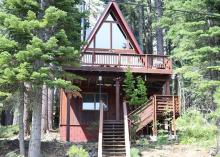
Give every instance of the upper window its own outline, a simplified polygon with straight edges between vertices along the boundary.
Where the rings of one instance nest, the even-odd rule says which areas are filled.
[[[106,21],[115,21],[111,13],[110,13],[106,19]]]
[[[94,38],[91,42],[89,46],[89,48],[110,49],[133,49],[133,47],[130,42],[127,38],[120,25],[115,18],[113,13],[109,13],[107,17],[98,30]],[[94,39],[95,41],[95,46],[94,43]]]
[[[110,23],[103,23],[99,30],[98,29],[98,33],[96,35],[96,48],[101,48],[110,49]]]
[[[127,42],[126,38],[124,34],[117,23],[113,23],[112,26],[112,39],[113,37],[112,44],[112,49],[126,49],[127,45]]]

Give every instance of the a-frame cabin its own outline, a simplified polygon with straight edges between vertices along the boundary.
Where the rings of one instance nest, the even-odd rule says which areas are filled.
[[[80,67],[65,67],[65,70],[80,75],[86,79],[77,83],[81,89],[80,96],[74,93],[61,91],[60,98],[60,133],[62,141],[82,142],[95,141],[99,141],[99,156],[109,156],[114,155],[129,156],[129,150],[130,146],[129,137],[129,117],[135,113],[140,119],[140,125],[137,131],[144,130],[153,135],[157,135],[157,121],[163,121],[163,114],[168,108],[171,112],[173,117],[173,126],[175,134],[175,119],[179,112],[179,106],[178,97],[170,95],[170,89],[169,85],[172,73],[172,61],[166,56],[161,55],[143,54],[143,53],[119,8],[116,2],[110,1],[87,40],[87,43],[84,47],[81,53],[81,63]],[[127,111],[127,107],[126,103],[123,99],[123,89],[122,82],[128,67],[135,76],[141,76],[146,79],[149,99],[148,103],[133,111]],[[150,124],[153,124],[151,129],[149,129]]]

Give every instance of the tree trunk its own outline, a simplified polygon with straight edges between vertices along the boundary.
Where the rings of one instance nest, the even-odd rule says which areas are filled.
[[[157,46],[157,54],[160,55],[164,55],[164,45],[163,34],[163,30],[159,25],[156,30],[156,34]],[[162,15],[162,0],[156,0],[156,6],[157,18],[157,22],[160,22],[160,19]]]
[[[144,30],[143,32],[144,24],[144,20],[143,22],[144,16],[143,18],[144,14],[143,16],[144,11],[143,8],[144,10],[143,5],[140,5],[138,9],[140,10],[138,10],[139,12],[139,23],[138,21],[139,27],[139,33],[138,31],[139,35],[139,44],[143,52],[143,34]]]
[[[29,144],[29,148],[28,157],[41,157],[41,122],[42,104],[42,88],[38,87],[37,88],[35,91],[35,95],[34,96],[36,100],[35,101],[32,108],[32,123],[31,136]]]
[[[43,85],[42,94],[42,111],[41,124],[42,122],[41,128],[41,132],[44,133],[48,130],[48,120],[47,122],[48,118],[48,89],[46,85]]]
[[[24,125],[23,121],[24,111],[24,86],[25,85],[21,84],[20,89],[20,98],[18,110],[19,112],[19,142],[20,154],[21,156],[25,156],[25,152],[24,139]]]
[[[54,90],[52,88],[48,88],[48,128],[50,132],[53,128],[52,129],[53,125],[53,108],[54,94]]]
[[[153,54],[153,42],[152,27],[152,17],[151,15],[152,11],[152,7],[151,0],[147,0],[147,15],[148,13],[147,18],[146,33],[146,38],[145,36],[146,40],[146,48],[147,52],[145,53],[149,54]]]
[[[29,103],[30,105],[29,96],[28,94],[25,90],[24,97],[24,117],[23,122],[24,120],[24,129],[25,135],[29,135],[30,134],[30,130],[29,117]]]
[[[13,116],[13,125],[18,125],[19,123],[19,110],[18,112],[19,108],[18,104],[16,104]]]

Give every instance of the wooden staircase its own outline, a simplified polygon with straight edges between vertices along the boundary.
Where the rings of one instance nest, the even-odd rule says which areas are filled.
[[[128,125],[127,108],[125,101],[123,104],[124,118],[123,120],[103,120],[103,106],[101,102],[100,111],[99,131],[98,151],[98,157],[130,157],[130,148],[129,129]]]
[[[104,121],[103,126],[103,149],[102,154],[103,152],[103,157],[125,157],[126,155],[125,144],[124,127],[124,123],[123,121],[109,120],[108,121]]]
[[[131,120],[129,121],[135,125],[138,124],[137,131],[136,129],[137,133],[139,131],[147,125],[152,122],[153,122],[153,135],[155,135],[156,137],[157,131],[157,121],[159,118],[162,119],[165,117],[165,114],[170,113],[171,116],[172,114],[174,132],[174,136],[176,133],[175,124],[175,120],[179,115],[180,111],[180,107],[179,100],[178,96],[169,96],[155,95],[151,97],[150,97],[149,101],[145,104],[139,107],[133,111],[128,115],[128,118]],[[138,120],[136,121],[132,120],[135,116]]]

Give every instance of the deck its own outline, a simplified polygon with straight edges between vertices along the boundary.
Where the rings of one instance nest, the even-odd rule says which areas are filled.
[[[65,67],[65,70],[76,71],[95,71],[116,72],[126,72],[129,67],[130,67],[131,71],[135,73],[146,73],[167,74],[172,74],[172,60],[166,56],[161,55],[143,54],[124,53],[116,53],[105,51],[100,51],[98,52],[86,52],[82,53],[80,64],[80,67],[74,68],[76,67]]]

